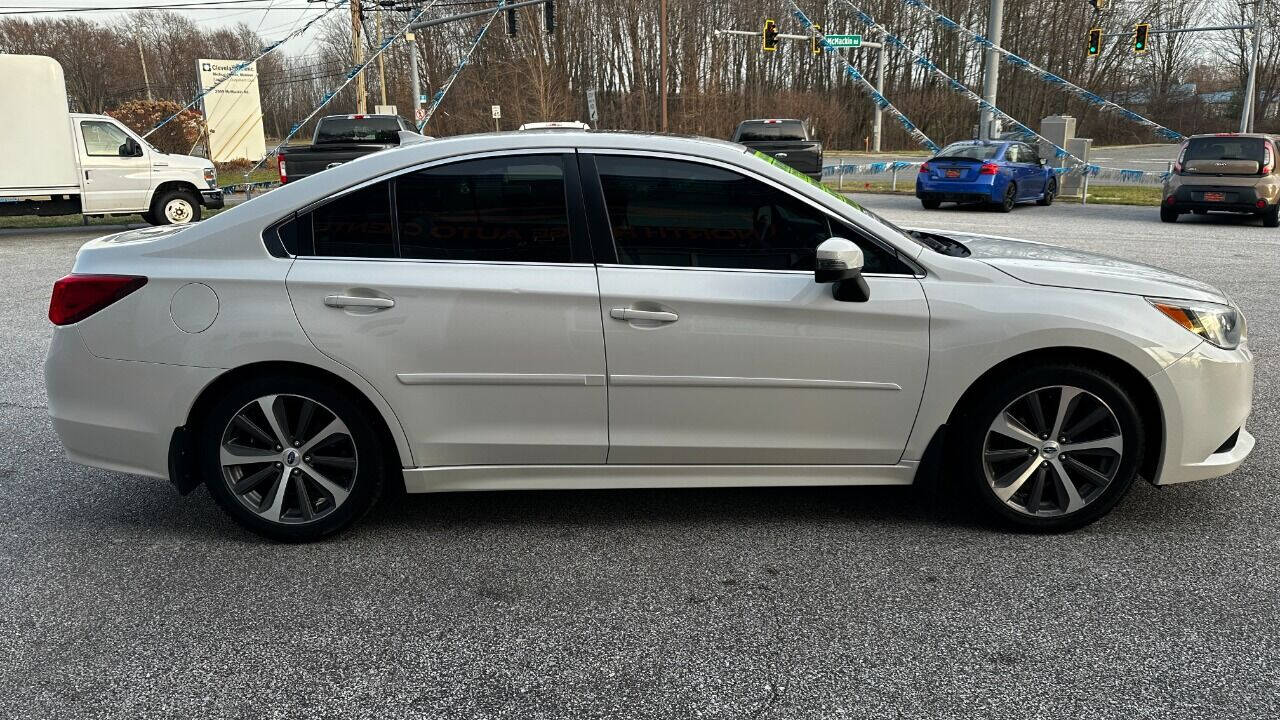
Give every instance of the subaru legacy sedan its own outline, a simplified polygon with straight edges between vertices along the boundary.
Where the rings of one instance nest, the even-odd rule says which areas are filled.
[[[958,233],[905,231],[776,161],[728,142],[654,135],[570,131],[463,136],[388,150],[292,183],[196,225],[120,233],[88,242],[53,290],[49,315],[55,327],[46,367],[50,413],[70,460],[112,470],[170,480],[184,494],[202,483],[235,522],[282,541],[314,540],[351,525],[388,489],[414,492],[543,489],[790,485],[904,485],[935,477],[1008,526],[1045,531],[1079,528],[1111,510],[1139,476],[1163,486],[1222,475],[1238,467],[1255,445],[1245,426],[1251,403],[1252,367],[1242,312],[1220,290],[1162,270],[1044,244]]]
[[[971,203],[989,205],[1003,212],[1009,212],[1019,203],[1033,201],[1042,206],[1051,205],[1058,192],[1057,178],[1032,145],[1014,141],[963,141],[950,144],[919,167],[917,175],[916,194],[925,209],[937,209],[942,202]]]

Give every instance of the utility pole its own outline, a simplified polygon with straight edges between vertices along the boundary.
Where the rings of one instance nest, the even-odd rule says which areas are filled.
[[[1000,53],[992,48],[988,48],[985,55],[983,99],[995,107],[997,98]],[[990,0],[987,32],[986,37],[994,46],[999,46],[1001,42],[1002,28],[1003,0]],[[979,139],[993,139],[996,120],[994,114],[985,109],[980,113]]]
[[[881,152],[882,122],[882,116],[883,112],[879,105],[875,103],[873,111],[872,146],[875,152]],[[875,86],[877,91],[883,95],[884,89],[885,55],[885,50],[882,44],[876,51],[876,67]]]
[[[382,105],[387,105],[386,79],[384,59],[385,53],[379,53],[377,57],[378,62],[380,85],[380,97]],[[380,8],[376,15],[376,31],[379,46],[383,43],[385,39],[383,35],[382,26],[382,20],[383,12]]]
[[[353,55],[353,65],[358,68],[364,61],[363,45],[361,39],[361,13],[360,0],[351,0],[350,4],[351,12],[351,24]],[[367,110],[366,99],[366,88],[364,75],[361,70],[356,77],[357,91],[356,114],[365,114]]]
[[[418,122],[417,115],[417,111],[422,108],[421,101],[421,95],[419,69],[419,61],[415,34],[411,31],[406,33],[405,38],[409,47],[411,75],[412,103],[415,111],[414,116],[415,123]]]
[[[153,97],[148,75],[140,32],[135,32],[135,36],[139,53],[146,92],[148,101],[152,101]]]
[[[1241,3],[1241,7],[1248,4],[1254,5],[1254,14],[1252,26],[1252,36],[1253,44],[1248,66],[1247,78],[1243,97],[1240,133],[1250,132],[1254,131],[1254,119],[1256,108],[1256,81],[1257,67],[1260,55],[1260,4],[1260,0],[1255,0],[1251,3]]]
[[[660,0],[660,83],[661,105],[661,132],[668,132],[668,99],[667,76],[667,0]]]

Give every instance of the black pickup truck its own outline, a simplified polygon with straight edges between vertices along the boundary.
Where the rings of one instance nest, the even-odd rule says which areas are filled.
[[[816,180],[821,180],[823,151],[821,142],[816,139],[805,121],[794,119],[754,119],[741,122],[733,133],[732,141],[771,156]]]
[[[318,121],[311,146],[284,147],[278,155],[278,169],[281,184],[292,182],[351,160],[401,144],[400,132],[405,131],[417,134],[416,128],[408,121],[396,115],[366,115],[328,115]]]

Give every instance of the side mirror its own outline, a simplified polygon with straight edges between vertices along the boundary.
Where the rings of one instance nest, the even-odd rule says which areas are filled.
[[[141,157],[143,154],[141,146],[132,138],[127,138],[125,142],[120,146],[118,151],[120,156],[125,157]]]
[[[1044,167],[1048,164],[1047,163],[1046,159],[1042,158],[1041,157],[1038,161],[1039,166]]]
[[[815,281],[819,283],[833,283],[833,296],[840,301],[863,302],[870,298],[869,288],[861,273],[864,262],[863,251],[854,243],[844,238],[832,237],[821,243],[816,250]]]

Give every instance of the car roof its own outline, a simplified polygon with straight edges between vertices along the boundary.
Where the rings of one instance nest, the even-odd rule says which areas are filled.
[[[1190,136],[1186,139],[1226,138],[1270,139],[1274,140],[1276,136],[1270,134],[1260,133],[1239,133],[1230,132],[1226,133],[1210,133],[1198,134]]]

